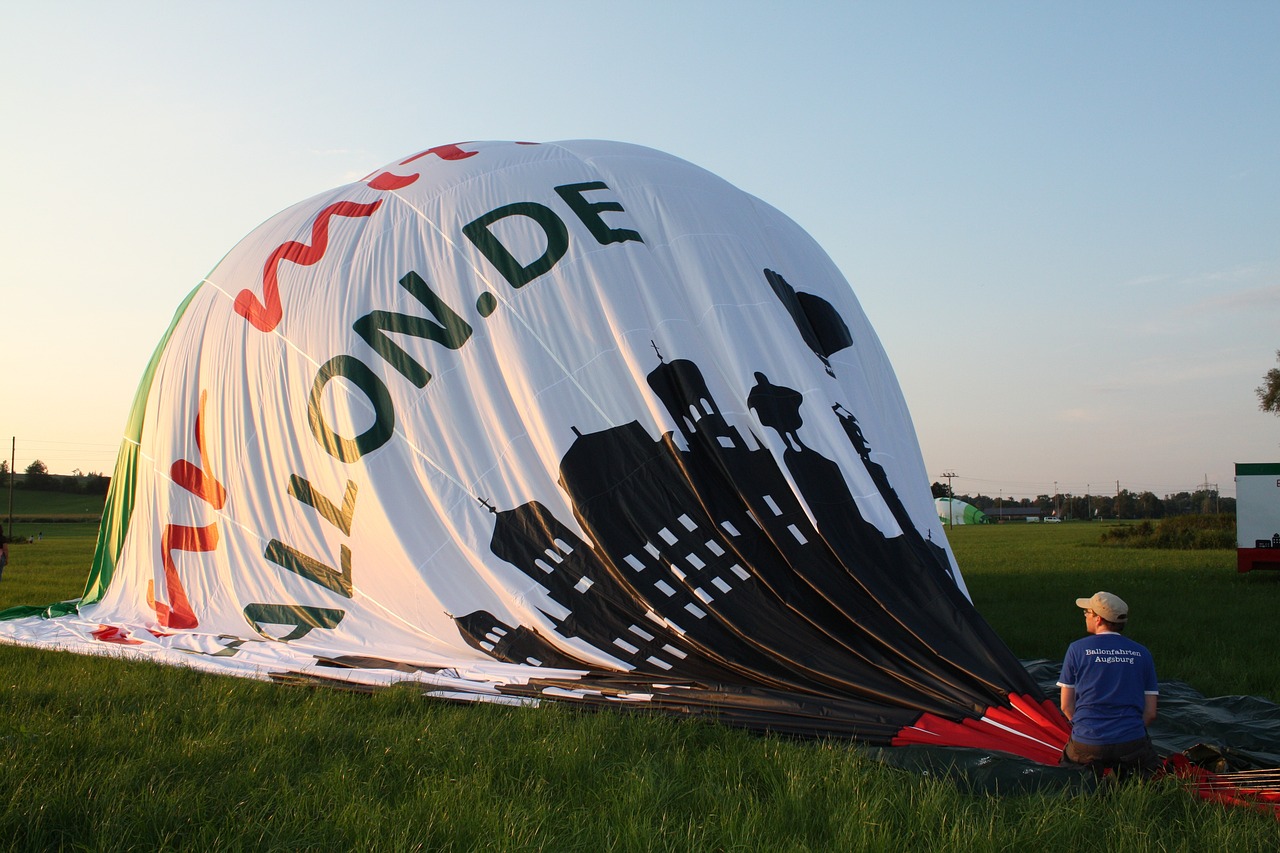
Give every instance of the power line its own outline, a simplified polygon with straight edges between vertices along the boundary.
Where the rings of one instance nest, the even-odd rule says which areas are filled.
[[[36,439],[13,437],[15,471],[21,471],[36,461],[42,462],[51,474],[69,474],[78,469],[84,471],[109,471],[113,469],[119,449],[119,444],[66,441],[40,438]]]

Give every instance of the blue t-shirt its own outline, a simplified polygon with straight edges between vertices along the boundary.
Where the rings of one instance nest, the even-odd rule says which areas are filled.
[[[1139,739],[1147,735],[1143,717],[1146,696],[1159,694],[1153,658],[1146,648],[1118,633],[1107,632],[1088,636],[1072,643],[1067,649],[1058,685],[1075,689],[1072,739],[1080,743],[1093,745],[1123,743]]]

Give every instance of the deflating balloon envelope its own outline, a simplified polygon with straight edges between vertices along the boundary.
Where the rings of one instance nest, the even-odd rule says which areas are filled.
[[[281,212],[245,237],[182,304],[143,378],[123,442],[91,577],[82,601],[32,618],[11,610],[0,631],[22,642],[150,656],[237,675],[382,684],[416,681],[431,695],[491,701],[555,700],[656,707],[784,733],[851,736],[874,743],[974,744],[1055,763],[1066,734],[1060,717],[971,605],[935,512],[911,421],[887,358],[847,282],[810,236],[778,211],[692,164],[647,148],[599,140],[546,143],[470,142],[427,149]]]

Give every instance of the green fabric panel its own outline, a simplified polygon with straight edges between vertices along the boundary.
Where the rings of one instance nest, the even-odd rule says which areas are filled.
[[[80,602],[88,605],[103,598],[114,572],[114,568],[126,535],[133,505],[138,449],[137,438],[129,432],[121,445],[108,494],[89,575]],[[139,399],[135,399],[134,410],[145,407],[145,394]],[[150,365],[143,384],[149,388]],[[131,413],[130,426],[135,421]]]
[[[0,621],[16,619],[31,616],[41,616],[47,618],[56,617],[78,612],[78,601],[72,600],[45,606],[35,605],[17,605],[0,611]]]

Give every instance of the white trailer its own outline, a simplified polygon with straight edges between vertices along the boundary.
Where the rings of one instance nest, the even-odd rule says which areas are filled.
[[[1280,463],[1236,463],[1237,572],[1246,572],[1258,568],[1280,569]]]

